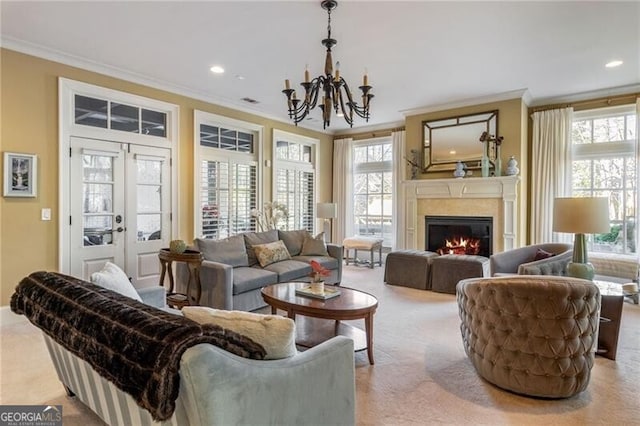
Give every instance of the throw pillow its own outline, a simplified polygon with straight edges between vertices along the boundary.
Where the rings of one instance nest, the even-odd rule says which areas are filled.
[[[291,257],[283,241],[280,240],[275,242],[253,246],[257,259],[261,267],[263,267],[281,261],[290,259]]]
[[[305,229],[300,230],[278,230],[279,239],[284,242],[291,256],[298,256],[301,252],[304,241],[306,237],[310,237],[309,232]]]
[[[319,256],[328,256],[327,248],[324,239],[324,232],[322,232],[315,237],[308,236],[304,239],[302,249],[300,255],[305,256],[310,256],[314,255]]]
[[[241,311],[228,311],[198,306],[186,306],[181,310],[185,317],[202,324],[214,324],[247,337],[263,346],[266,352],[265,359],[278,359],[290,357],[297,353],[295,342],[296,333],[294,321],[288,318],[276,315],[267,315]]]
[[[553,253],[551,253],[541,249],[537,249],[536,254],[534,258],[534,261],[536,261],[544,259],[555,256],[555,254]]]
[[[200,252],[203,254],[204,259],[230,265],[234,267],[245,266],[249,266],[248,258],[243,235],[235,235],[222,240],[200,239],[196,239],[196,243]]]
[[[107,261],[102,270],[91,274],[90,279],[91,282],[102,287],[116,292],[141,302],[142,300],[135,288],[129,280],[126,274],[116,265]]]
[[[279,240],[278,233],[277,229],[267,231],[261,232],[250,232],[242,234],[244,237],[247,252],[249,261],[249,266],[252,266],[258,263],[255,253],[252,246],[278,241]]]

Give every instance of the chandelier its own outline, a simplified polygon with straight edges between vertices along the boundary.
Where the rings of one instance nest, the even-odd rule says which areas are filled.
[[[322,44],[326,47],[325,65],[324,74],[317,77],[310,81],[308,66],[304,71],[304,80],[301,84],[305,91],[303,100],[297,98],[295,90],[290,88],[290,81],[285,79],[285,88],[282,92],[287,96],[289,118],[293,120],[296,125],[306,117],[312,109],[318,106],[322,111],[324,129],[330,125],[331,109],[335,111],[337,116],[342,115],[348,124],[353,127],[354,113],[368,122],[370,115],[369,110],[370,102],[374,95],[370,93],[372,88],[368,83],[368,77],[366,71],[363,77],[363,83],[359,88],[362,92],[362,107],[353,100],[352,94],[346,81],[340,75],[340,63],[336,61],[335,74],[334,73],[331,49],[338,42],[331,37],[331,13],[338,5],[337,0],[322,0],[321,7],[326,10],[328,15],[327,38],[322,40]]]

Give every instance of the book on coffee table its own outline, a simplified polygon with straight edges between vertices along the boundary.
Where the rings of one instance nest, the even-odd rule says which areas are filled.
[[[329,288],[325,287],[323,292],[314,291],[310,285],[306,286],[296,289],[295,291],[297,295],[305,296],[324,300],[339,296],[341,291],[333,288]]]

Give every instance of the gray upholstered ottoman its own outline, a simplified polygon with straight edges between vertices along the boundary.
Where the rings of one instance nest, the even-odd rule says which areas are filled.
[[[458,255],[448,254],[433,258],[431,266],[431,290],[445,293],[456,294],[456,285],[461,279],[480,277],[489,277],[489,258],[475,255]]]
[[[416,250],[399,250],[390,253],[386,256],[384,282],[389,284],[421,289],[429,289],[430,277],[430,269],[431,259],[438,256],[435,252]]]

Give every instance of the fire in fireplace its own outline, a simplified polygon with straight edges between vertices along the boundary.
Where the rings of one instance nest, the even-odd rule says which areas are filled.
[[[492,254],[493,217],[445,216],[425,216],[425,245],[426,250],[443,254],[458,254],[479,255],[487,257]]]

